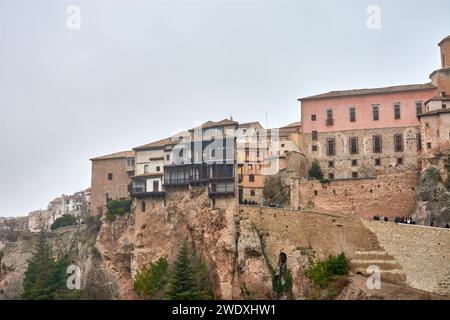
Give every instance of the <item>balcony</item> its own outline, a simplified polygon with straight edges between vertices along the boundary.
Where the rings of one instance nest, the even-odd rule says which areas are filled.
[[[234,183],[228,183],[226,184],[211,184],[209,188],[208,187],[208,192],[209,196],[216,196],[225,195],[223,196],[231,195],[235,196],[235,187]]]
[[[333,118],[329,118],[327,119],[326,120],[326,125],[329,126],[334,125],[334,119]]]
[[[145,190],[145,188],[141,187],[131,187],[130,190],[131,196],[135,198],[139,198],[158,197],[162,197],[166,195],[166,192],[164,191],[152,191],[150,192]]]

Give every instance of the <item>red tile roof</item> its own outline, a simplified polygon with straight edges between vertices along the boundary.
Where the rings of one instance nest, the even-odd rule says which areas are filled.
[[[419,115],[419,117],[428,116],[436,115],[444,113],[450,113],[450,105],[449,108],[442,109],[437,109],[426,112],[423,113]]]
[[[103,160],[117,159],[126,158],[134,158],[135,156],[135,152],[133,151],[123,151],[119,152],[107,155],[97,157],[89,159],[92,161]]]
[[[417,84],[407,85],[393,86],[377,88],[361,89],[357,89],[338,91],[329,91],[331,92],[316,95],[305,97],[298,99],[300,101],[306,100],[321,99],[333,98],[353,96],[367,95],[382,94],[402,92],[408,91],[425,90],[436,89],[436,86],[430,83],[423,84]]]

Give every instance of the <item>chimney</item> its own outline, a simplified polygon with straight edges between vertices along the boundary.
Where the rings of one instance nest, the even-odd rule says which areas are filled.
[[[230,121],[233,121],[233,117],[231,115],[230,117]]]

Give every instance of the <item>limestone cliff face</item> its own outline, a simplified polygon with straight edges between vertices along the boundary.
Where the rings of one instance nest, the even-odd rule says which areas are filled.
[[[446,224],[450,224],[450,190],[445,186],[448,186],[448,171],[441,166],[432,166],[422,172],[419,183],[418,192],[418,199],[414,210],[413,217],[420,225],[428,225],[432,224],[437,227],[445,227]]]

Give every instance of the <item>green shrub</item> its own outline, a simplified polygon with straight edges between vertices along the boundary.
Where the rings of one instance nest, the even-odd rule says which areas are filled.
[[[75,216],[68,214],[61,215],[63,216],[57,218],[51,226],[51,230],[54,230],[58,228],[66,226],[77,225],[77,220]]]
[[[317,159],[314,159],[312,163],[310,169],[309,167],[308,174],[309,178],[314,179],[319,179],[317,180],[323,179],[323,173],[321,169],[320,165]]]
[[[129,212],[131,212],[132,201],[130,200],[113,200],[107,203],[107,207],[106,218],[111,221],[115,219],[117,215],[121,216]]]
[[[167,284],[168,280],[169,263],[166,256],[159,258],[155,263],[150,263],[149,267],[145,268],[141,271],[137,273],[134,284],[134,290],[139,294],[150,298],[157,299],[162,299],[164,296],[164,290]]]
[[[321,288],[324,288],[328,286],[335,276],[348,275],[349,263],[348,259],[343,252],[337,256],[330,256],[324,261],[318,261],[312,264],[308,267],[306,271],[306,275],[313,283]]]

